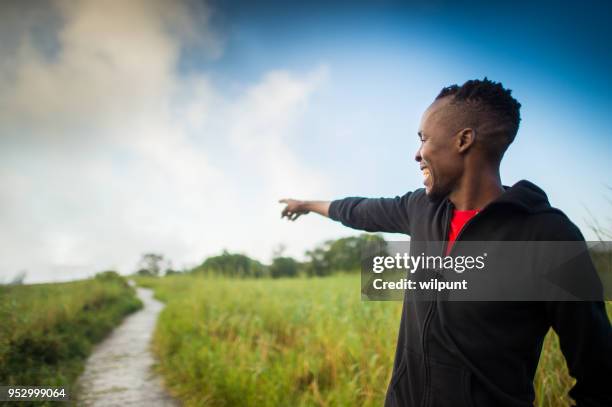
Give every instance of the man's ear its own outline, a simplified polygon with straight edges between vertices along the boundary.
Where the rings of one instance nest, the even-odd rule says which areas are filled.
[[[459,131],[457,135],[456,141],[456,145],[459,153],[464,153],[468,151],[470,147],[474,144],[476,136],[476,131],[472,128],[466,128]]]

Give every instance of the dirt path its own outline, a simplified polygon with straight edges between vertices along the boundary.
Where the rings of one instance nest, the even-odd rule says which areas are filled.
[[[160,378],[152,372],[154,360],[149,350],[149,346],[158,315],[164,305],[153,298],[153,293],[150,289],[137,288],[137,293],[144,305],[143,309],[127,317],[120,326],[115,329],[108,338],[95,347],[92,354],[87,361],[85,371],[78,381],[81,389],[78,405],[95,406],[130,406],[145,405],[149,407],[166,406],[176,406],[180,404],[165,393]]]

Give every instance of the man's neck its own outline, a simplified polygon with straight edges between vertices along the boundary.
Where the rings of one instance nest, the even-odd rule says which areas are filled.
[[[470,176],[470,174],[464,174],[457,187],[449,196],[449,198],[457,210],[462,210],[481,209],[500,196],[504,191],[500,176],[498,171],[484,171],[476,176]]]

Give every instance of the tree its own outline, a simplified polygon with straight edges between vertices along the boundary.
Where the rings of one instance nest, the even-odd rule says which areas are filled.
[[[148,253],[143,255],[139,263],[139,267],[138,274],[141,275],[155,276],[159,276],[162,270],[166,271],[169,267],[169,261],[165,260],[163,255],[159,254],[152,253]]]
[[[251,258],[243,254],[229,253],[225,249],[221,255],[213,256],[208,258],[199,266],[193,271],[198,272],[203,272],[217,274],[232,277],[238,277],[242,278],[247,277],[262,277],[267,275],[266,267],[258,261]]]
[[[357,236],[348,237],[335,240],[330,240],[311,251],[307,251],[306,255],[309,260],[306,266],[306,271],[308,275],[315,276],[323,276],[339,271],[359,271],[361,267],[361,260],[374,248],[378,251],[386,249],[386,241],[378,234],[364,234]]]
[[[270,276],[273,278],[288,277],[296,277],[298,273],[299,263],[294,259],[290,257],[286,257],[280,256],[273,259],[272,263],[269,268],[270,272]]]
[[[313,250],[308,250],[305,254],[308,260],[305,266],[305,270],[307,275],[312,276],[322,276],[327,275],[331,273],[331,269],[327,258],[327,249],[325,245],[323,246],[317,247]]]
[[[20,270],[12,279],[9,283],[9,285],[23,285],[24,282],[27,275],[27,271],[25,270]]]

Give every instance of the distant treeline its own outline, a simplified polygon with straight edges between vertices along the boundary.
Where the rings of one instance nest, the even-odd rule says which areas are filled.
[[[273,258],[271,264],[264,264],[243,254],[229,252],[224,250],[221,254],[207,258],[204,262],[195,268],[182,271],[188,273],[194,273],[241,278],[272,278],[306,276],[326,276],[340,271],[349,272],[358,272],[360,268],[360,260],[367,244],[376,243],[386,245],[385,239],[379,235],[365,233],[360,235],[327,241],[311,250],[305,252],[305,261],[301,262],[289,256],[285,256],[280,253]],[[160,275],[163,268],[159,265],[164,262],[163,256],[155,254],[145,254],[138,275]],[[168,267],[164,274],[173,274],[179,272]]]

